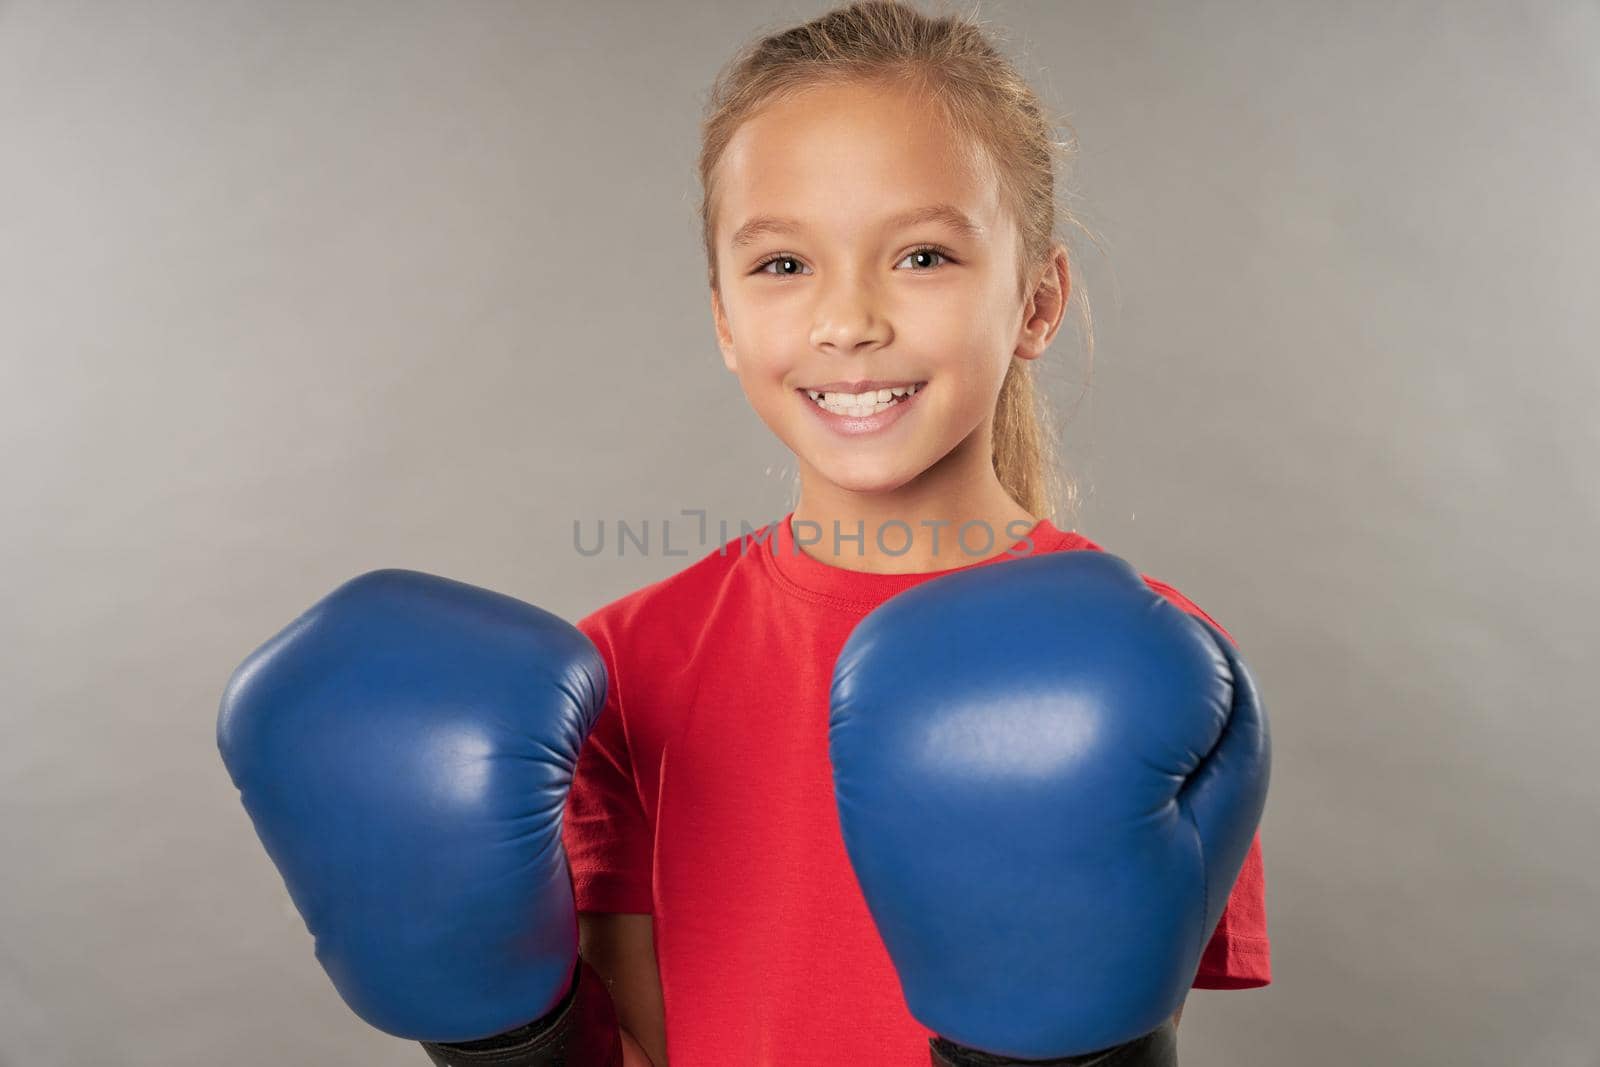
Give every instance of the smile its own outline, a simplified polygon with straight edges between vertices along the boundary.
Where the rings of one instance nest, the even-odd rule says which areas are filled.
[[[857,418],[867,417],[885,411],[899,403],[904,399],[915,395],[922,383],[910,383],[906,385],[865,390],[860,392],[825,392],[814,389],[803,390],[817,406],[832,414]]]
[[[836,388],[804,388],[795,390],[826,428],[838,434],[854,437],[883,431],[905,416],[924,392],[927,382],[871,382],[855,383],[826,383]],[[838,385],[853,384],[857,388],[841,390]]]

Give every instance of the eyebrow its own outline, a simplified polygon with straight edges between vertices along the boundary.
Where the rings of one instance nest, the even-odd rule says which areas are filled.
[[[957,208],[945,202],[912,209],[885,220],[883,226],[889,229],[898,229],[926,223],[941,223],[967,238],[974,239],[981,237],[985,229]],[[731,238],[732,248],[738,249],[755,242],[762,237],[771,234],[792,234],[803,227],[796,219],[760,214],[741,225]]]

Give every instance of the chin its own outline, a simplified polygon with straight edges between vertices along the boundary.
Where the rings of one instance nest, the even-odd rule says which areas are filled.
[[[812,462],[813,469],[831,484],[850,492],[866,494],[891,492],[900,489],[916,477],[917,471],[902,468],[890,469],[845,465],[834,465]]]

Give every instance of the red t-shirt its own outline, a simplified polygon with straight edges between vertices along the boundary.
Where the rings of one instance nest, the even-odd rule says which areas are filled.
[[[579,911],[652,914],[670,1060],[695,1067],[790,1065],[814,1060],[893,1067],[927,1067],[929,1030],[912,1018],[847,858],[837,816],[827,748],[830,672],[854,624],[886,598],[942,572],[888,575],[837,568],[798,551],[787,517],[728,543],[683,570],[599,609],[577,624],[597,645],[610,675],[606,703],[580,756],[563,828]],[[1250,988],[1271,981],[1258,834],[1192,985],[1199,988]],[[1092,541],[1041,520],[1029,534],[1033,552],[1100,550]],[[1146,577],[1151,587],[1188,612],[1204,614],[1176,590]],[[970,566],[1002,565],[1013,556],[1003,551]]]

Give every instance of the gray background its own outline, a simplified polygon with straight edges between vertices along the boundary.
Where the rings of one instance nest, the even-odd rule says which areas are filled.
[[[334,995],[214,753],[214,716],[223,681],[245,653],[342,579],[377,566],[411,566],[500,589],[572,617],[684,565],[679,557],[579,558],[572,520],[661,518],[696,506],[736,524],[783,514],[793,467],[717,358],[694,226],[696,121],[711,75],[742,41],[821,11],[824,4],[13,3],[0,7],[0,655],[5,693],[0,730],[0,1065],[419,1063],[416,1048],[366,1029]],[[1273,790],[1263,828],[1276,984],[1253,992],[1195,992],[1183,1022],[1184,1064],[1600,1064],[1600,859],[1595,853],[1600,727],[1591,690],[1600,525],[1600,268],[1600,8],[1593,3],[1174,3],[987,3],[1026,73],[1081,137],[1076,205],[1107,246],[1075,248],[1098,323],[1092,375],[1080,336],[1065,331],[1046,357],[1085,506],[1059,519],[1187,592],[1239,637],[1269,700],[1276,740]]]

